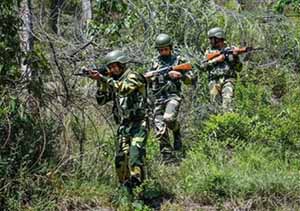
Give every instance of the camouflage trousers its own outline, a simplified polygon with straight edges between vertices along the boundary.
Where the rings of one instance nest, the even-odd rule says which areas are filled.
[[[234,79],[227,79],[221,78],[217,80],[211,80],[209,83],[210,96],[210,100],[213,105],[216,109],[220,110],[220,107],[223,112],[231,112],[233,111],[233,107],[234,87]]]
[[[118,131],[118,143],[115,160],[115,165],[118,179],[120,183],[126,185],[126,184],[137,185],[141,184],[143,182],[145,175],[144,166],[145,162],[146,150],[146,143],[149,130],[148,122],[145,120],[139,120],[137,121],[125,122],[120,125]]]
[[[168,154],[172,153],[173,149],[173,148],[170,142],[169,137],[168,129],[172,130],[173,131],[174,141],[174,146],[176,145],[175,140],[176,142],[176,136],[180,136],[180,125],[178,121],[177,122],[177,118],[179,111],[181,100],[181,98],[177,97],[176,97],[164,100],[155,102],[154,115],[155,133],[160,142],[160,150],[162,154]]]

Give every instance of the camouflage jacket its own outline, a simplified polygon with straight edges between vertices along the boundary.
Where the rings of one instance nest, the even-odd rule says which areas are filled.
[[[237,72],[240,72],[242,68],[242,64],[240,61],[239,56],[236,56],[230,55],[229,58],[225,58],[224,62],[218,63],[212,62],[210,61],[201,67],[206,68],[208,72],[208,76],[209,80],[213,80],[221,78],[236,78],[237,76]],[[207,50],[206,50],[204,59],[205,58],[207,58],[207,54],[212,53],[215,51],[219,50],[221,49],[216,49],[212,48]],[[234,48],[232,47],[225,47],[228,48]]]
[[[113,101],[113,111],[115,118],[117,117],[119,121],[130,121],[145,118],[147,106],[146,101],[147,98],[146,81],[142,74],[131,70],[127,69],[119,79],[115,80],[112,78],[107,77],[103,77],[98,84],[98,90],[96,94],[96,97],[98,104],[103,105],[110,101]]]
[[[178,80],[171,79],[168,75],[158,75],[151,78],[150,83],[150,87],[154,96],[155,99],[166,99],[170,97],[181,97],[181,90],[182,82],[185,84],[190,84],[192,83],[193,77],[192,71],[187,71],[189,72],[182,73],[183,75],[182,79]],[[152,64],[150,71],[157,70],[164,67],[169,66],[173,66],[187,62],[183,57],[177,56],[172,55],[166,59],[161,57],[161,56],[156,57],[153,61]]]

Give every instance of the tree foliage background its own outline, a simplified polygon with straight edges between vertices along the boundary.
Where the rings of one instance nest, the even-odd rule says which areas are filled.
[[[239,8],[240,1],[220,1],[192,0],[188,2],[176,0],[133,1],[101,0],[92,1],[92,18],[85,18],[82,5],[85,1],[67,0],[5,0],[0,2],[0,85],[1,89],[0,126],[1,153],[0,158],[0,207],[4,210],[56,210],[91,209],[97,207],[109,207],[121,210],[178,210],[207,208],[218,209],[290,209],[299,207],[299,131],[300,112],[299,105],[300,37],[299,1],[258,1],[255,5],[251,0]],[[120,48],[126,51],[132,59],[134,68],[142,72],[148,70],[151,60],[157,53],[154,47],[155,37],[162,32],[170,34],[175,40],[175,52],[183,54],[193,62],[198,81],[194,88],[184,87],[185,102],[182,107],[180,119],[182,124],[187,155],[179,167],[162,166],[158,161],[158,144],[151,135],[148,142],[148,179],[140,191],[144,196],[143,200],[136,203],[123,199],[121,193],[115,191],[116,185],[113,166],[115,127],[111,113],[111,105],[100,107],[95,103],[94,95],[96,87],[93,81],[72,76],[83,66],[94,64],[100,65],[105,54],[112,49]],[[197,68],[208,45],[206,34],[208,29],[219,25],[225,29],[228,43],[240,46],[264,47],[262,52],[242,56],[244,67],[238,81],[235,99],[235,114],[215,115],[210,110],[207,86],[207,75]],[[30,32],[34,39],[32,51],[23,51],[21,44],[22,18],[21,3],[28,4],[32,15],[32,28]],[[30,67],[30,74],[24,74],[19,66],[26,64]]]

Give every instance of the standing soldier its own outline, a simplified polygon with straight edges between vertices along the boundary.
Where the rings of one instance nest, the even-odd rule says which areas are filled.
[[[134,188],[142,183],[145,175],[144,168],[144,162],[146,151],[146,142],[149,129],[146,117],[146,103],[147,97],[146,82],[143,75],[126,67],[129,60],[126,54],[119,50],[114,50],[107,54],[104,59],[111,77],[104,76],[97,71],[90,70],[89,75],[90,78],[100,81],[100,85],[96,97],[99,104],[103,105],[109,101],[114,101],[119,121],[118,136],[118,148],[116,153],[115,162],[116,170],[119,182],[129,188]]]
[[[171,70],[164,74],[153,75],[151,71],[170,66],[174,66],[185,62],[184,59],[177,55],[173,55],[172,50],[173,43],[171,37],[166,34],[159,34],[155,40],[156,47],[159,53],[158,57],[154,59],[151,69],[144,76],[149,80],[151,89],[154,96],[154,115],[155,133],[160,142],[160,151],[165,162],[170,162],[173,157],[173,149],[180,152],[182,149],[182,143],[179,123],[177,118],[182,99],[181,92],[182,81],[186,84],[191,84],[193,78],[191,71],[183,73],[177,71]],[[169,139],[168,129],[173,132],[174,141],[173,148]]]
[[[225,43],[225,32],[220,27],[216,27],[208,30],[208,37],[210,41],[211,48],[207,50],[205,54],[205,58],[207,58],[209,54],[212,54],[217,51],[224,52],[224,50],[228,50],[232,49],[232,53],[227,55],[223,53],[216,57],[202,64],[202,68],[207,69],[208,71],[209,86],[211,103],[216,107],[222,107],[223,112],[229,112],[233,111],[232,101],[234,94],[234,83],[237,77],[237,72],[240,72],[242,68],[242,64],[239,59],[238,52],[235,51],[235,47],[227,47]]]

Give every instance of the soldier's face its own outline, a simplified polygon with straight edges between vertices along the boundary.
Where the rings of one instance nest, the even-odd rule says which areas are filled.
[[[171,48],[169,47],[162,47],[164,48],[159,48],[158,50],[160,55],[163,56],[170,56],[171,54]]]
[[[214,47],[215,47],[216,43],[216,39],[214,37],[210,37],[209,40],[211,46]]]
[[[115,76],[119,76],[120,75],[123,73],[123,69],[120,64],[116,63],[113,63],[109,65],[108,66],[109,69],[111,74]]]
[[[210,37],[212,38],[209,38],[211,46],[214,48],[223,48],[224,46],[224,41],[225,40],[214,37]]]

